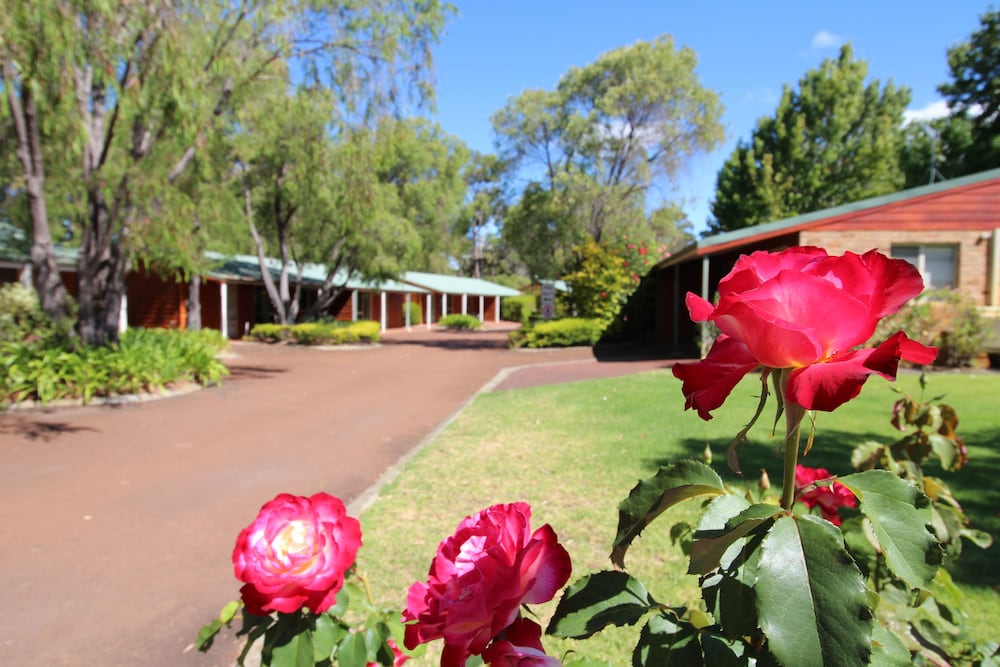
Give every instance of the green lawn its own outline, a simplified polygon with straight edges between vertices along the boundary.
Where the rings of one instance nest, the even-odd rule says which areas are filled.
[[[587,572],[610,568],[608,556],[617,521],[616,506],[638,479],[652,474],[659,465],[690,457],[700,457],[707,443],[715,450],[715,469],[733,484],[741,481],[724,465],[725,446],[754,411],[760,384],[756,377],[743,381],[711,422],[701,421],[693,411],[684,411],[679,382],[667,371],[609,379],[481,395],[446,431],[419,453],[362,517],[365,543],[358,560],[360,571],[367,576],[381,605],[402,607],[410,583],[424,577],[439,540],[451,533],[463,517],[496,502],[528,501],[533,507],[533,526],[551,523],[574,560],[574,579]],[[978,528],[1000,538],[1000,487],[994,479],[1000,467],[1000,374],[941,373],[930,376],[929,395],[943,394],[961,418],[960,432],[968,445],[970,462],[961,472],[942,474]],[[815,446],[803,463],[841,474],[850,472],[849,455],[854,445],[869,438],[889,442],[899,437],[889,423],[894,386],[916,393],[918,375],[905,373],[894,385],[873,377],[860,397],[834,413],[819,413]],[[695,579],[684,574],[687,562],[667,534],[673,521],[691,517],[692,508],[682,506],[661,517],[630,550],[627,563],[631,572],[645,582],[658,600],[672,604],[694,602],[698,595]],[[996,568],[996,547],[985,552],[967,544],[962,559],[950,569],[965,594],[971,632],[977,639],[997,638],[995,619],[1000,611],[1000,568]],[[770,439],[771,403],[741,454],[742,469],[754,480],[764,467],[777,487],[780,483],[781,461],[777,454],[778,438]],[[607,630],[597,638],[577,644],[581,653],[621,664],[636,639],[636,628]],[[575,647],[546,637],[546,645],[556,654]],[[546,621],[554,603],[535,609]]]

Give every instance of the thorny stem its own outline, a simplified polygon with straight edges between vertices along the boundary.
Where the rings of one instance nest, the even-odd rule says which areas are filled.
[[[355,571],[355,577],[362,582],[369,603],[374,605],[374,597],[367,578],[363,575]]]
[[[794,403],[789,400],[786,392],[788,379],[791,369],[780,370],[779,384],[782,397],[784,401],[784,409],[786,420],[786,430],[784,452],[784,466],[782,486],[781,507],[787,510],[791,509],[794,501],[795,491],[795,471],[797,463],[802,422],[806,412],[805,408]]]

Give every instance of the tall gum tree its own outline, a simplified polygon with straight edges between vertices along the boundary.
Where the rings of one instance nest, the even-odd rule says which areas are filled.
[[[903,142],[902,117],[910,98],[909,90],[887,83],[883,88],[878,81],[866,82],[867,62],[854,59],[850,45],[845,45],[836,59],[825,59],[819,68],[805,73],[795,90],[786,85],[775,115],[759,120],[749,141],[741,140],[718,174],[709,233],[725,232],[900,190],[905,179],[898,159]]]
[[[697,57],[691,48],[677,48],[670,36],[662,36],[652,41],[643,41],[602,54],[593,64],[568,70],[553,91],[529,90],[512,99],[491,118],[500,157],[513,167],[512,178],[530,181],[504,221],[503,232],[523,259],[538,253],[516,240],[549,238],[548,257],[539,257],[543,265],[528,268],[539,278],[538,271],[559,271],[564,267],[551,265],[551,258],[586,239],[616,241],[627,235],[657,239],[647,212],[668,203],[652,197],[673,191],[676,173],[696,155],[713,150],[722,139],[721,106],[716,93],[702,86],[695,72]]]
[[[7,113],[16,128],[32,232],[33,278],[45,311],[55,316],[65,312],[65,289],[54,266],[47,202],[56,193],[75,229],[78,244],[79,332],[85,343],[104,344],[117,340],[126,272],[144,249],[142,238],[176,239],[191,234],[192,222],[169,214],[164,193],[185,172],[220,119],[237,104],[253,104],[253,89],[289,62],[338,93],[343,110],[361,116],[397,98],[400,85],[413,86],[422,96],[428,92],[429,45],[438,38],[449,10],[437,0],[321,0],[303,5],[293,0],[243,0],[236,2],[199,0],[84,3],[71,0],[40,0],[12,4],[0,18],[0,68]],[[54,173],[61,175],[60,184],[51,183]]]

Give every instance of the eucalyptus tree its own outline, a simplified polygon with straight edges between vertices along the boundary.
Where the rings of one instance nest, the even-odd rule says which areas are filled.
[[[166,239],[168,246],[192,234],[192,221],[171,213],[172,189],[231,110],[254,104],[258,87],[293,70],[334,91],[342,113],[365,117],[398,101],[411,89],[426,100],[428,85],[429,45],[437,39],[449,10],[437,0],[319,0],[305,4],[289,0],[124,0],[96,3],[75,0],[39,0],[11,4],[0,17],[0,80],[6,100],[4,111],[16,130],[18,154],[31,221],[33,277],[45,311],[55,318],[65,312],[65,292],[53,259],[49,200],[74,223],[78,242],[79,332],[87,343],[101,344],[116,340],[127,269],[150,248],[149,239]]]
[[[501,158],[513,166],[514,177],[528,182],[504,223],[503,231],[526,262],[538,252],[524,244],[546,239],[556,254],[588,238],[613,241],[630,234],[643,238],[653,234],[646,211],[663,202],[663,194],[673,190],[675,174],[695,155],[715,149],[722,137],[721,106],[716,93],[703,87],[695,72],[697,56],[690,48],[676,48],[669,35],[649,42],[643,41],[605,53],[590,65],[572,68],[561,77],[554,91],[529,90],[512,99],[491,118]],[[560,260],[544,270],[558,270]],[[537,257],[544,264],[553,264],[550,258]]]
[[[478,278],[483,276],[486,259],[487,236],[491,230],[499,230],[505,209],[503,182],[506,166],[495,154],[474,152],[464,173],[467,195],[459,226],[459,232],[470,241],[472,249],[468,264],[472,276]]]
[[[899,190],[905,181],[898,157],[903,144],[902,120],[910,95],[908,88],[867,80],[867,62],[854,59],[850,45],[844,45],[837,58],[824,60],[818,69],[810,70],[801,78],[796,89],[786,86],[774,115],[759,120],[749,140],[741,140],[718,174],[709,232],[722,232],[797,215]]]

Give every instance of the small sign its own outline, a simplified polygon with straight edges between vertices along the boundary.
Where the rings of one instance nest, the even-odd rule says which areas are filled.
[[[541,318],[547,320],[555,319],[555,286],[553,281],[541,281]]]

